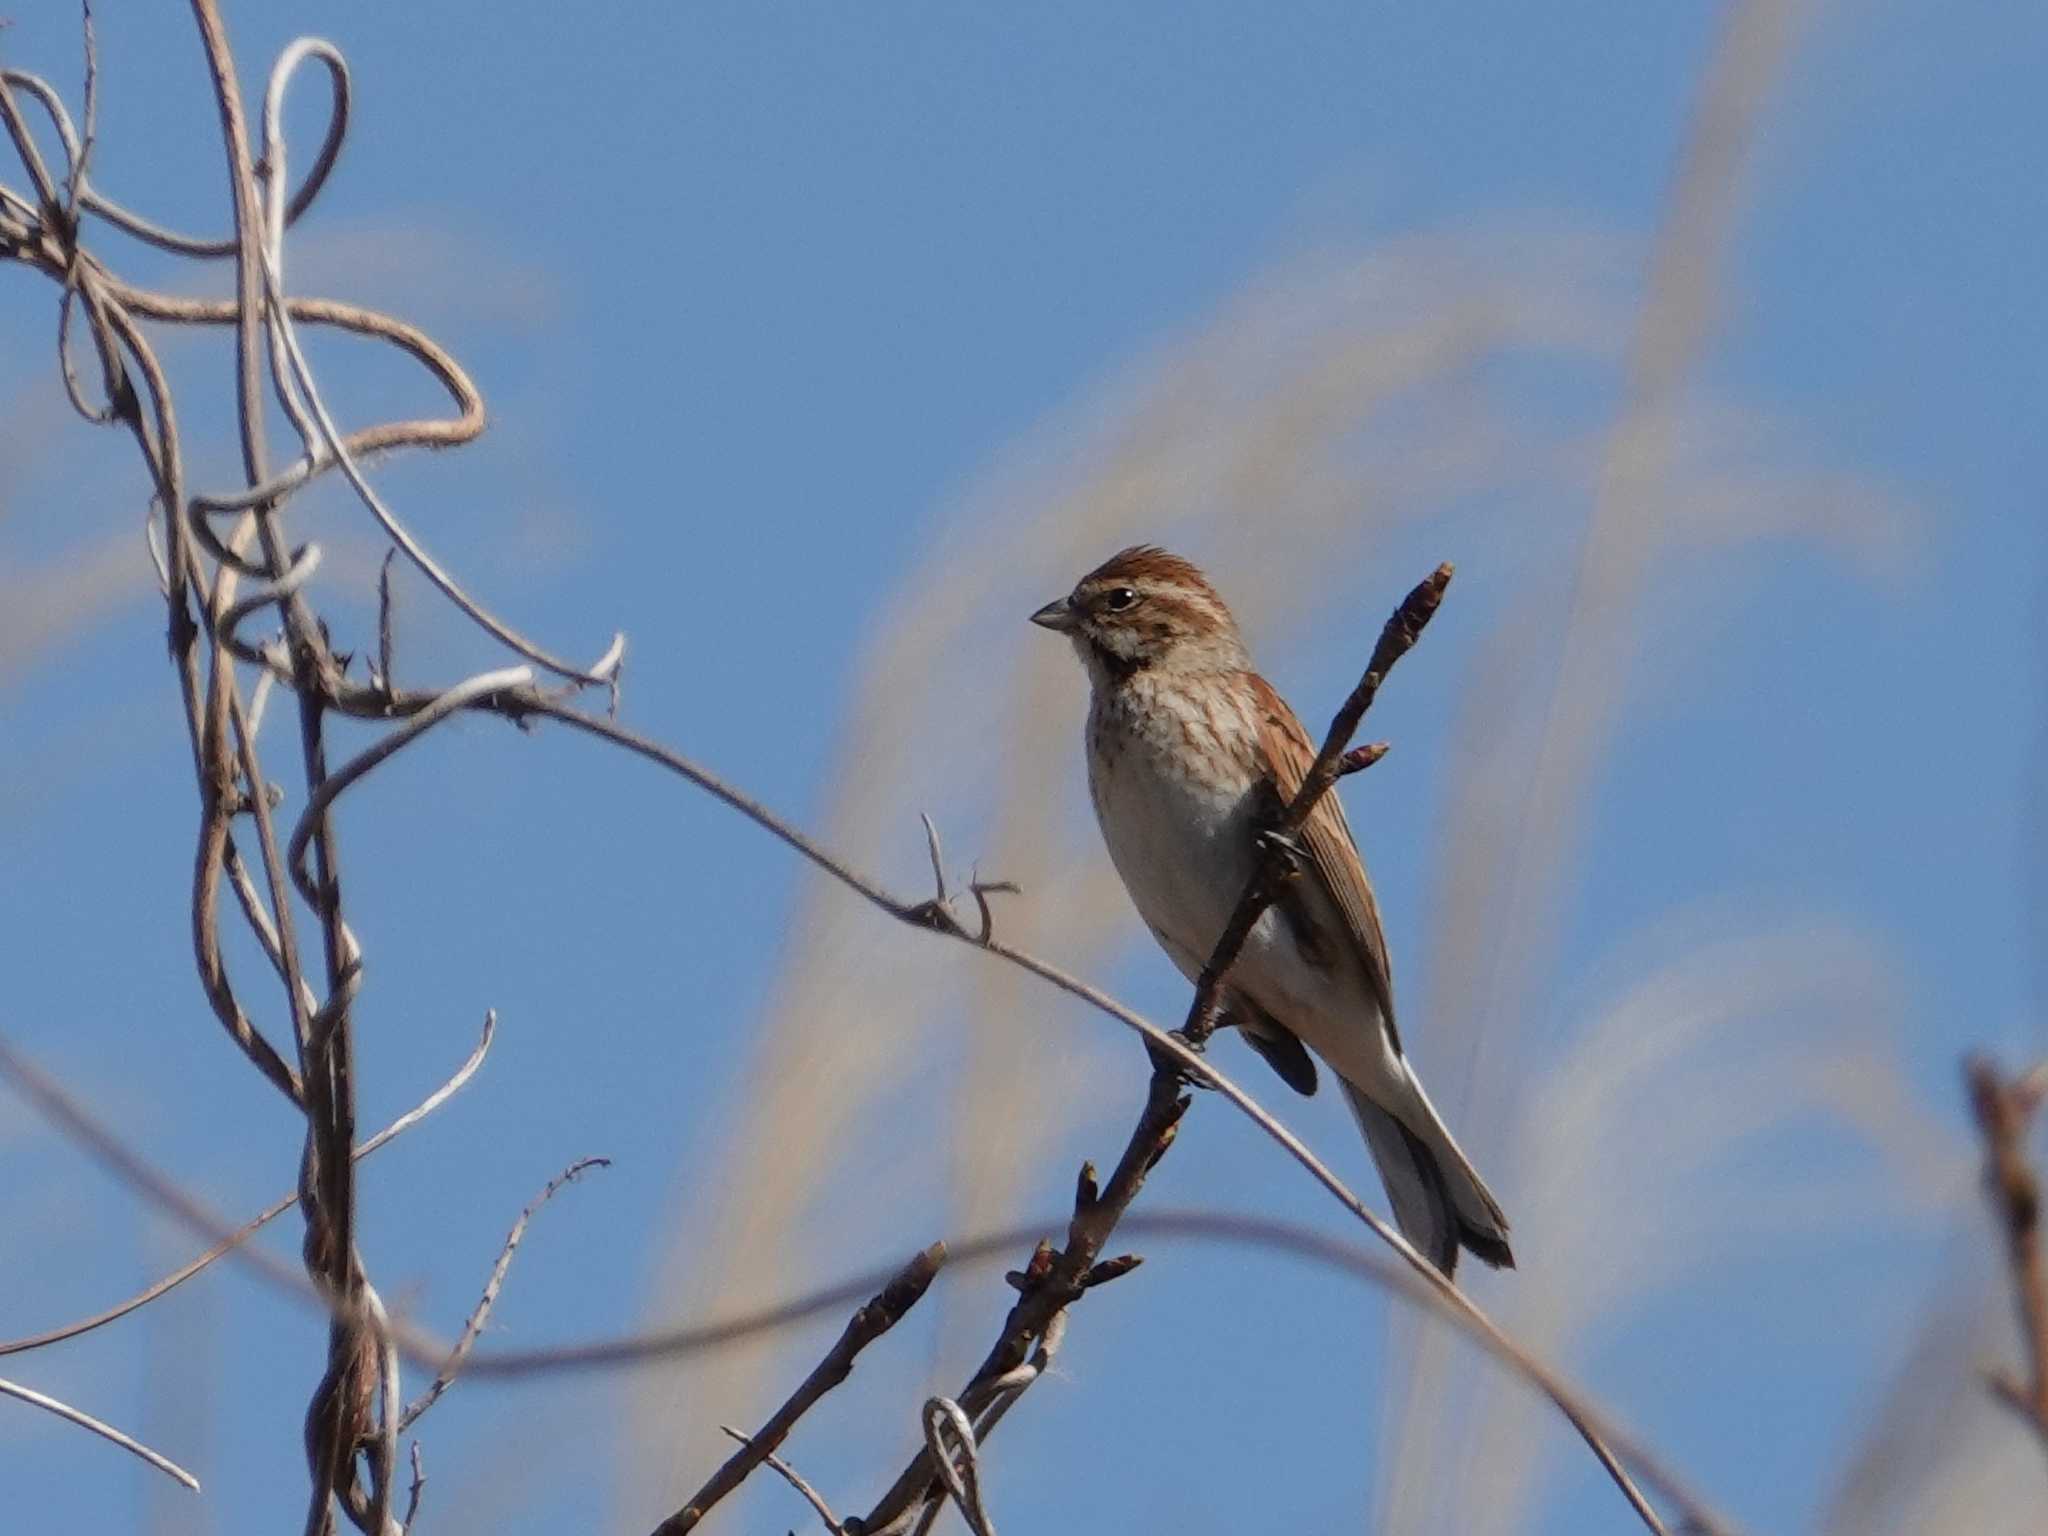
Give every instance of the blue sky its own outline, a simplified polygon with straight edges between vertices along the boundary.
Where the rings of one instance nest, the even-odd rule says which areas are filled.
[[[1080,677],[1022,618],[1111,548],[1153,536],[1187,547],[1240,603],[1265,668],[1313,721],[1342,696],[1390,603],[1440,558],[1460,566],[1450,604],[1372,717],[1397,751],[1346,794],[1387,909],[1408,1040],[1514,1209],[1525,1271],[1474,1288],[1754,1530],[1821,1530],[1925,1318],[1958,1312],[2009,1348],[1958,1096],[1959,1051],[2038,1052],[2044,581],[2039,67],[2048,19],[2020,8],[1887,2],[1799,10],[1741,170],[1702,357],[1673,406],[1676,449],[1639,516],[1650,552],[1590,651],[1609,712],[1558,865],[1529,871],[1521,804],[1656,235],[1724,12],[1703,6],[1244,9],[636,7],[583,23],[554,8],[238,6],[231,20],[248,90],[291,36],[319,31],[350,56],[358,116],[340,172],[289,250],[294,285],[389,307],[440,336],[483,385],[494,427],[475,447],[376,468],[420,535],[525,631],[574,654],[629,634],[625,719],[723,771],[907,891],[924,878],[920,809],[940,817],[951,861],[1021,878],[1014,930],[1164,1020],[1186,997],[1108,884],[1079,782]],[[389,1298],[452,1331],[521,1204],[575,1156],[615,1158],[536,1221],[490,1336],[507,1348],[614,1333],[890,1262],[933,1237],[1059,1211],[1078,1158],[1112,1159],[1142,1094],[1141,1059],[1108,1023],[862,914],[729,812],[583,743],[473,720],[446,729],[356,791],[341,820],[365,950],[363,1123],[388,1119],[462,1059],[488,1006],[504,1031],[478,1082],[365,1175],[365,1255]],[[54,295],[14,273],[0,306],[0,897],[8,1032],[222,1212],[250,1211],[292,1182],[295,1129],[212,1024],[186,946],[194,793],[139,535],[142,483],[128,447],[67,418],[53,366]],[[1160,1243],[1146,1268],[1078,1308],[1062,1362],[991,1444],[991,1500],[1002,1528],[1626,1530],[1629,1516],[1565,1427],[1461,1350],[1436,1367],[1386,1300],[1290,1262]],[[195,1500],[65,1426],[0,1403],[0,1476],[44,1529],[232,1532],[299,1518],[298,1416],[318,1371],[319,1326],[226,1268],[117,1328],[4,1369],[159,1442],[208,1484]],[[723,1455],[717,1424],[759,1420],[832,1334],[829,1324],[756,1363],[458,1389],[423,1423],[429,1530],[647,1529]],[[191,1246],[6,1099],[9,1335],[116,1300]],[[186,228],[226,223],[202,61],[188,16],[172,6],[102,16],[101,184]],[[851,1512],[894,1475],[923,1393],[958,1383],[1010,1294],[988,1270],[949,1276],[790,1446],[793,1460]],[[1151,1197],[1342,1226],[1293,1170],[1206,1099]],[[1949,1511],[1965,1473],[2040,1479],[2015,1433],[1965,1395],[1908,1510]],[[378,547],[366,517],[325,486],[293,512],[330,550],[320,600],[360,642]],[[171,346],[198,481],[234,475],[217,338]],[[335,344],[313,353],[349,421],[435,403],[403,367]],[[494,656],[414,584],[400,612],[401,669],[449,680]],[[0,56],[77,90],[75,17],[19,7]],[[1335,1104],[1288,1104],[1232,1046],[1220,1058],[1377,1198]],[[790,1492],[766,1481],[724,1514],[731,1529],[796,1524]],[[117,241],[114,262],[144,282],[219,289]],[[291,112],[302,164],[321,110],[309,81]],[[1642,1049],[1641,1093],[1589,1095]]]

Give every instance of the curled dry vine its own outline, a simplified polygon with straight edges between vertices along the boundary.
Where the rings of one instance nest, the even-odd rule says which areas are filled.
[[[259,160],[216,0],[192,0],[216,104],[234,215],[233,236],[217,241],[177,233],[102,193],[89,179],[98,70],[89,9],[84,133],[77,130],[56,89],[25,70],[0,71],[0,117],[26,179],[26,190],[0,185],[0,257],[60,283],[59,360],[69,399],[90,422],[124,427],[138,447],[152,490],[146,533],[158,575],[201,805],[190,910],[195,960],[209,1005],[240,1053],[304,1115],[306,1130],[296,1201],[305,1217],[304,1261],[310,1281],[332,1303],[327,1367],[307,1409],[308,1536],[331,1530],[336,1506],[373,1536],[392,1532],[401,1409],[391,1332],[354,1240],[356,1055],[351,1007],[362,977],[363,951],[346,918],[341,861],[330,813],[339,794],[480,691],[532,678],[529,667],[501,670],[446,690],[355,760],[330,771],[326,728],[335,688],[348,670],[306,594],[319,550],[291,547],[285,517],[295,494],[327,471],[341,470],[393,541],[448,598],[507,647],[573,686],[614,685],[624,646],[617,638],[591,668],[567,665],[520,636],[456,586],[374,493],[356,461],[370,450],[465,443],[483,427],[482,399],[459,365],[419,329],[359,306],[286,294],[284,232],[318,197],[346,137],[350,104],[348,69],[338,50],[314,39],[293,44],[278,61],[264,98]],[[235,399],[245,489],[206,495],[188,487],[176,405],[147,326],[233,326]],[[308,323],[394,345],[420,363],[453,399],[452,417],[389,422],[343,435],[323,401],[297,338]],[[230,303],[184,299],[124,282],[86,239],[93,220],[177,255],[234,261],[237,296]],[[282,849],[256,729],[262,695],[277,686],[294,699],[306,808]],[[219,918],[224,883],[281,983],[289,1045],[258,1024],[225,962]],[[309,61],[323,66],[330,84],[329,121],[307,180],[289,195],[281,105],[295,73]],[[266,378],[300,440],[298,455],[273,474],[265,428]],[[89,400],[68,345],[74,311],[86,316],[102,394]],[[54,1336],[69,1336],[140,1307],[204,1264],[204,1258],[133,1301]],[[317,926],[320,982],[311,979],[293,887]],[[250,642],[242,629],[268,608],[279,616],[276,638]],[[29,118],[38,109],[64,158],[54,172]],[[259,887],[237,817],[252,823]],[[374,686],[389,690],[389,644]],[[250,696],[241,669],[252,666],[263,680]]]
[[[1019,1293],[986,1358],[958,1395],[926,1405],[927,1444],[864,1518],[834,1523],[848,1533],[927,1527],[948,1494],[985,1530],[974,1460],[1003,1416],[1056,1355],[1073,1303],[1138,1262],[1103,1254],[1151,1169],[1174,1141],[1193,1084],[1213,1089],[1251,1119],[1407,1266],[1366,1272],[1439,1312],[1546,1393],[1576,1426],[1649,1529],[1665,1529],[1638,1476],[1700,1529],[1731,1529],[1629,1435],[1501,1330],[1361,1202],[1303,1143],[1201,1055],[1235,951],[1287,876],[1289,836],[1338,776],[1370,764],[1384,748],[1348,746],[1385,673],[1414,642],[1444,592],[1448,566],[1423,583],[1395,613],[1299,792],[1272,829],[1267,856],[1202,979],[1183,1029],[1170,1034],[1083,981],[996,936],[987,897],[1005,885],[975,883],[976,928],[955,917],[933,830],[934,897],[901,899],[699,764],[617,722],[624,639],[616,634],[593,663],[579,666],[526,638],[455,581],[369,481],[361,462],[371,452],[465,444],[483,429],[483,401],[461,366],[421,329],[358,305],[289,292],[284,237],[324,189],[346,138],[352,101],[347,61],[329,42],[294,42],[271,71],[255,143],[217,0],[190,0],[217,113],[234,226],[223,239],[182,234],[106,195],[91,179],[98,68],[88,7],[83,132],[49,82],[24,70],[0,69],[0,116],[26,184],[0,184],[0,261],[45,276],[59,287],[59,373],[77,411],[132,438],[151,491],[144,529],[165,605],[166,635],[200,798],[190,905],[194,961],[207,1003],[238,1054],[305,1118],[298,1189],[241,1229],[226,1231],[9,1050],[0,1065],[75,1133],[214,1244],[208,1252],[125,1303],[0,1349],[35,1350],[133,1313],[227,1253],[258,1263],[245,1238],[294,1203],[304,1214],[303,1277],[264,1271],[316,1298],[329,1318],[328,1363],[307,1407],[308,1536],[332,1531],[336,1509],[371,1536],[403,1532],[424,1480],[415,1443],[407,1515],[398,1518],[399,1437],[461,1367],[472,1377],[661,1353],[659,1340],[517,1358],[469,1350],[526,1223],[520,1217],[460,1342],[450,1346],[391,1319],[356,1246],[355,1160],[437,1108],[483,1056],[406,1119],[359,1147],[354,1136],[359,1063],[352,1010],[366,957],[347,914],[343,861],[331,814],[338,797],[446,719],[481,712],[524,725],[547,719],[652,761],[735,809],[888,915],[1025,970],[1140,1034],[1154,1063],[1138,1122],[1106,1184],[1084,1166],[1062,1246],[1043,1241],[1011,1280]],[[436,689],[402,690],[395,684],[387,569],[373,666],[357,677],[310,597],[320,551],[291,541],[288,514],[299,491],[334,472],[346,479],[392,548],[518,661]],[[205,491],[188,485],[179,416],[154,338],[158,328],[231,327],[242,485]],[[448,394],[451,414],[342,430],[325,403],[299,338],[310,325],[395,347]],[[793,1424],[924,1291],[940,1260],[933,1249],[884,1287],[779,1412],[662,1528],[684,1531],[759,1464],[806,1485],[773,1452]],[[86,236],[103,226],[185,259],[233,261],[234,298],[189,299],[124,281]],[[282,835],[257,729],[270,696],[292,700],[304,810]],[[310,63],[328,79],[329,115],[310,169],[292,188],[281,118],[290,83]],[[272,1024],[228,967],[220,931],[224,885],[279,986]],[[332,767],[327,724],[336,716],[386,724],[387,733],[351,761]],[[266,392],[275,398],[299,445],[281,464],[266,439]],[[399,1388],[402,1354],[435,1370],[435,1384],[409,1409]],[[74,315],[83,315],[100,393],[90,396],[71,355]],[[608,695],[603,714],[580,707],[576,695],[595,686]],[[30,109],[62,157],[53,169]],[[275,634],[246,632],[274,612]]]

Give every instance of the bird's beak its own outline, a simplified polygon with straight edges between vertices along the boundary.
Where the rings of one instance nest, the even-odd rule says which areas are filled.
[[[1062,633],[1072,632],[1078,622],[1078,615],[1068,598],[1061,598],[1045,605],[1031,615],[1031,622],[1047,629]]]

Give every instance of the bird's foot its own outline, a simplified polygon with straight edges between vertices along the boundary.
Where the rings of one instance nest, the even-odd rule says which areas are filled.
[[[1187,1087],[1207,1090],[1214,1089],[1214,1083],[1203,1070],[1168,1055],[1154,1046],[1150,1050],[1156,1068],[1172,1073]],[[1169,1037],[1198,1058],[1206,1053],[1206,1040],[1194,1038],[1185,1028],[1176,1028],[1168,1032]]]
[[[1264,858],[1286,878],[1291,878],[1300,874],[1306,866],[1307,858],[1306,851],[1295,837],[1272,829],[1265,829],[1255,834],[1255,843]]]

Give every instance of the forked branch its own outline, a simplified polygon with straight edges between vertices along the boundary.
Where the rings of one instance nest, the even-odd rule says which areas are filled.
[[[896,1325],[926,1292],[946,1259],[945,1244],[936,1243],[914,1255],[854,1316],[822,1360],[756,1434],[747,1437],[728,1430],[741,1445],[683,1505],[656,1528],[653,1536],[680,1536],[695,1529],[712,1508],[737,1488],[758,1465],[774,1463],[774,1454],[800,1419],[820,1399],[847,1379],[860,1352]],[[785,1468],[776,1468],[803,1492],[808,1486]],[[840,1526],[819,1501],[814,1501],[835,1529]]]

